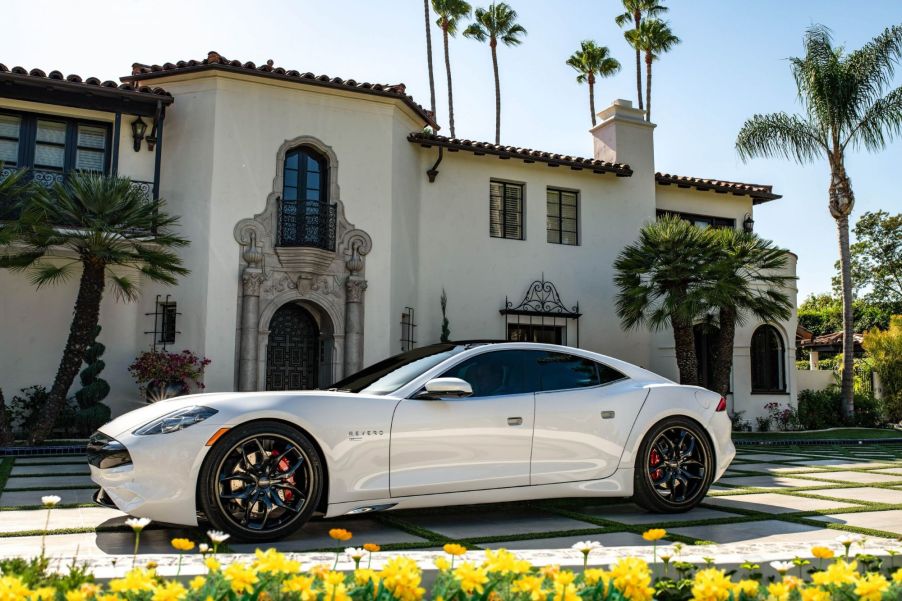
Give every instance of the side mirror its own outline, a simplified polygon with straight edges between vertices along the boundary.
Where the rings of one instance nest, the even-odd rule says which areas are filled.
[[[427,382],[425,386],[425,391],[417,396],[417,398],[424,399],[461,398],[471,396],[473,392],[471,385],[467,382],[459,378],[448,377],[444,378],[436,378]]]

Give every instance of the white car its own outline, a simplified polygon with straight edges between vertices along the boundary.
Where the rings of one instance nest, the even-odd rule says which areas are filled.
[[[495,342],[438,343],[389,358],[340,381],[331,390],[203,394],[164,400],[126,414],[103,426],[91,439],[88,450],[93,480],[101,487],[96,500],[132,515],[167,523],[195,526],[202,519],[244,541],[270,541],[300,528],[315,512],[330,517],[383,510],[566,497],[630,497],[653,512],[682,512],[696,506],[735,456],[724,398],[700,387],[683,386],[623,361],[579,349],[545,344]]]

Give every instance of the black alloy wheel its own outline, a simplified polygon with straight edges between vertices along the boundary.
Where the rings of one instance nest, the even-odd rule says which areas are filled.
[[[322,488],[323,470],[319,456],[307,437],[290,426],[275,422],[254,422],[235,428],[219,440],[208,456],[201,471],[199,488],[201,507],[214,527],[230,533],[235,539],[256,542],[275,540],[293,532],[307,521],[319,503]]]
[[[667,419],[656,425],[646,436],[642,444],[636,461],[634,498],[638,504],[651,511],[669,513],[686,511],[696,506],[705,496],[712,480],[714,471],[713,453],[708,438],[697,423],[686,418],[677,417]]]

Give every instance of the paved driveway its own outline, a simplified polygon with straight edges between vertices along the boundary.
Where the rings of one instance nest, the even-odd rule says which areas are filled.
[[[682,542],[684,559],[695,560],[711,555],[722,561],[765,560],[809,555],[811,545],[826,543],[840,549],[834,539],[845,531],[867,536],[868,553],[902,548],[902,445],[760,448],[740,450],[734,463],[699,508],[681,515],[652,515],[627,502],[603,499],[571,499],[530,503],[406,511],[312,522],[298,534],[272,545],[284,551],[304,553],[308,560],[329,559],[328,529],[341,526],[354,532],[353,544],[376,542],[387,551],[404,551],[425,558],[447,541],[460,542],[473,549],[505,547],[516,550],[536,563],[581,564],[581,556],[570,548],[576,541],[599,540],[605,548],[593,555],[593,562],[602,563],[626,554],[651,555],[640,533],[651,527],[667,528],[668,536],[658,547]],[[64,502],[50,513],[49,531],[44,542],[50,557],[72,557],[110,563],[132,555],[133,538],[120,512],[89,505],[93,489],[84,457],[5,458],[0,474],[9,473],[0,496],[0,556],[39,554],[47,512],[39,507],[42,495],[57,494]],[[180,535],[203,541],[202,531],[151,526],[141,538],[141,552],[165,564],[171,538]],[[253,551],[253,546],[233,544],[229,548],[236,553]]]

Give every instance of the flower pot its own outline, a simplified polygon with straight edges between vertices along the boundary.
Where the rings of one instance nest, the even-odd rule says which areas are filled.
[[[149,404],[157,401],[184,395],[189,394],[190,391],[188,386],[185,382],[180,380],[174,381],[166,381],[156,380],[148,383],[145,389],[145,399]]]

